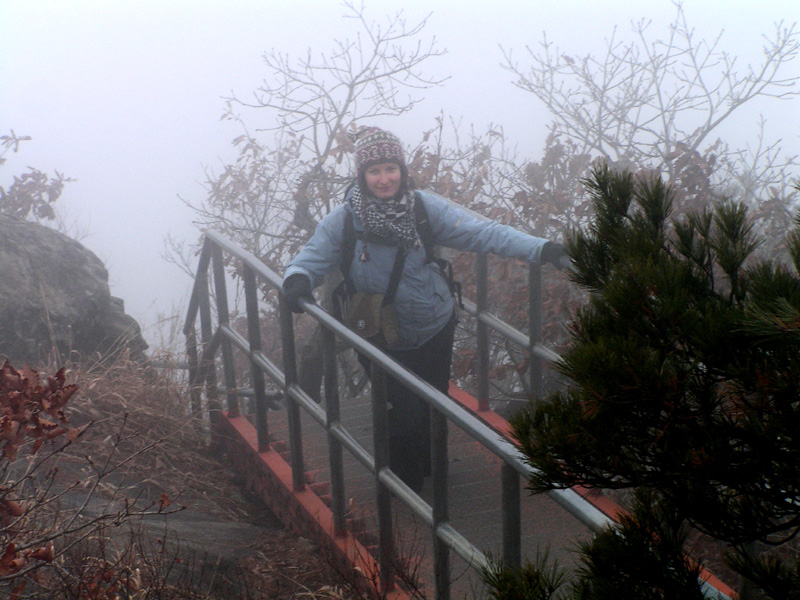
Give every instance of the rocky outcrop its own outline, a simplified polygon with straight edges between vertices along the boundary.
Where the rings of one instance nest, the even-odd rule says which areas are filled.
[[[55,230],[17,218],[0,215],[0,357],[5,356],[17,364],[23,363],[36,364],[46,359],[54,347],[64,357],[94,360],[125,347],[129,348],[134,358],[143,359],[147,345],[135,320],[124,312],[123,301],[111,296],[108,284],[108,272],[98,257],[78,242]]]

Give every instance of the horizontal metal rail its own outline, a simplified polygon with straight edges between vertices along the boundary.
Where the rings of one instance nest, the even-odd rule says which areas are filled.
[[[463,299],[464,310],[477,320],[485,324],[492,329],[520,346],[527,348],[531,346],[530,337],[519,331],[496,316],[490,313],[478,311],[477,305],[467,299]],[[560,357],[558,354],[542,344],[536,344],[533,348],[533,353],[543,359],[549,362],[556,362]]]
[[[375,473],[374,461],[369,452],[337,421],[328,430],[346,447],[361,464],[371,472]],[[327,427],[327,416],[325,410],[301,388],[295,384],[288,388],[289,395],[322,427]],[[253,353],[252,357],[266,373],[271,376],[281,386],[285,386],[285,379],[277,366],[261,353]],[[251,354],[247,340],[228,326],[224,326],[219,329],[237,347],[247,355]]]

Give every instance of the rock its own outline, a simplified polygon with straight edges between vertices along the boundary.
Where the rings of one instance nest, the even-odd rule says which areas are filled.
[[[134,359],[143,359],[147,346],[138,323],[124,312],[123,301],[111,296],[108,284],[108,272],[98,257],[78,242],[59,232],[41,225],[5,215],[0,215],[0,354],[17,363],[37,364],[46,358],[55,346],[62,357],[80,357],[91,361],[125,347],[129,348]]]

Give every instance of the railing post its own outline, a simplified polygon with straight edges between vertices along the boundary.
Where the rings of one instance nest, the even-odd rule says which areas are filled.
[[[433,501],[432,511],[434,536],[433,541],[435,589],[436,600],[450,600],[450,577],[451,573],[450,558],[450,549],[447,543],[442,540],[435,534],[439,525],[447,523],[449,519],[448,488],[448,424],[447,417],[443,415],[437,410],[431,408],[431,429],[432,463]]]
[[[260,325],[260,316],[258,302],[258,291],[254,270],[245,264],[243,272],[249,347],[250,347],[250,378],[253,386],[255,403],[254,402],[258,449],[261,453],[269,448],[269,442],[264,374],[262,370],[256,364],[252,357],[257,352],[261,352],[262,348]]]
[[[289,440],[293,485],[294,491],[302,491],[305,487],[305,477],[303,459],[302,432],[299,408],[298,404],[289,393],[290,388],[297,385],[298,377],[292,313],[284,295],[280,293],[279,300],[279,311],[282,339],[282,348],[285,378],[285,387],[284,392],[286,403],[289,431]]]
[[[543,363],[541,358],[533,353],[533,349],[542,342],[542,278],[541,263],[530,263],[529,270],[529,329],[530,345],[529,349],[530,371],[530,386],[534,400],[538,400],[542,395]]]
[[[210,346],[212,335],[212,329],[208,280],[208,273],[206,269],[198,271],[196,285],[198,293],[198,306],[201,323],[201,335],[204,357],[206,348]],[[208,399],[209,422],[213,425],[218,420],[220,409],[218,393],[215,362],[213,357],[206,357],[200,366],[200,370],[205,376],[206,392]]]
[[[519,568],[521,561],[521,511],[520,488],[520,476],[511,465],[503,463],[501,470],[502,492],[502,524],[503,558],[505,566],[509,568]]]
[[[345,509],[345,499],[343,461],[343,452],[342,445],[331,432],[331,427],[340,421],[340,410],[336,355],[336,342],[334,333],[326,327],[322,327],[324,371],[324,389],[327,432],[331,478],[332,509],[334,529],[334,534],[338,536],[345,534],[346,525],[344,513]]]
[[[477,388],[476,392],[479,410],[484,411],[489,410],[489,327],[478,318],[476,326],[477,342]],[[477,254],[476,259],[476,305],[479,318],[482,313],[488,309],[488,259],[486,254]]]
[[[394,544],[392,526],[391,494],[389,490],[380,480],[380,472],[389,466],[388,412],[386,398],[386,374],[378,363],[372,362],[370,370],[373,416],[373,440],[375,460],[376,498],[378,526],[380,579],[385,592],[393,588]]]
[[[752,582],[743,575],[739,573],[738,582],[738,600],[753,600],[755,597],[755,590]],[[750,559],[755,559],[757,551],[757,541],[751,541],[746,543],[743,550],[746,556]]]
[[[218,322],[220,326],[229,325],[229,313],[222,249],[215,244],[212,249],[212,262],[214,277]],[[227,337],[223,337],[221,344],[223,360],[223,373],[226,389],[227,405],[229,416],[238,416],[239,412],[236,381],[231,343]]]
[[[199,367],[196,332],[194,325],[186,331],[186,345],[188,364],[188,374],[190,398],[190,402],[192,413],[199,416],[201,413],[201,383],[197,381],[198,377]]]

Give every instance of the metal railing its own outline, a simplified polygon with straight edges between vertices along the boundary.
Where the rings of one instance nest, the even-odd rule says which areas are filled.
[[[220,408],[215,359],[221,350],[226,403],[230,416],[239,414],[233,359],[234,346],[248,357],[259,451],[267,451],[269,442],[267,411],[270,401],[264,379],[265,374],[284,391],[289,427],[290,462],[294,491],[304,490],[305,480],[300,410],[304,411],[327,431],[334,536],[344,534],[346,511],[342,452],[346,450],[375,477],[380,575],[382,586],[391,587],[395,551],[392,527],[392,495],[405,504],[431,528],[433,538],[435,591],[437,599],[450,599],[450,551],[454,551],[475,569],[489,566],[488,557],[450,524],[448,508],[448,420],[501,459],[503,562],[508,566],[520,566],[521,558],[520,478],[529,479],[533,471],[517,448],[497,435],[495,430],[346,327],[315,303],[299,300],[306,313],[322,326],[324,366],[324,409],[298,385],[293,317],[282,294],[278,296],[283,360],[282,369],[262,353],[257,280],[261,280],[280,290],[283,279],[250,253],[216,232],[208,231],[205,238],[184,329],[186,335],[193,409],[200,410],[200,385],[204,385],[212,421],[219,417]],[[389,469],[389,457],[385,387],[389,375],[431,404],[432,504],[428,504]],[[477,303],[465,302],[466,310],[477,319],[479,409],[487,409],[489,384],[488,339],[489,328],[529,349],[531,360],[531,388],[536,391],[541,384],[542,361],[559,357],[541,344],[541,265],[531,264],[529,272],[531,335],[524,335],[487,311],[487,257],[477,256]],[[336,338],[344,341],[371,361],[373,440],[374,456],[369,453],[341,423],[336,361]],[[235,331],[229,323],[223,251],[242,262],[247,322],[247,338]],[[549,491],[550,497],[595,532],[613,523],[605,514],[573,490]],[[208,272],[213,270],[218,326],[215,330],[212,324]],[[201,325],[202,356],[199,352],[195,325],[199,313]],[[703,584],[711,597],[728,598],[707,584]]]

